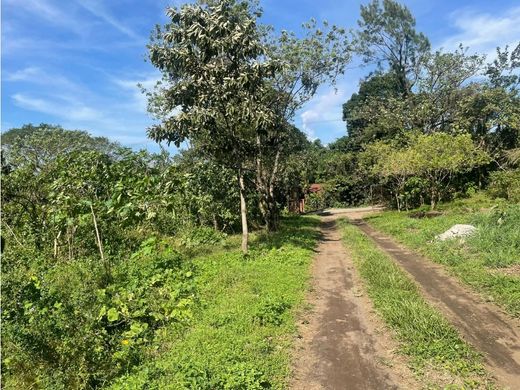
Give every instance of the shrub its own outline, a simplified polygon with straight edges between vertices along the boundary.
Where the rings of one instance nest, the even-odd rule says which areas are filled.
[[[493,172],[490,176],[491,181],[488,190],[491,196],[498,198],[503,198],[509,200],[513,202],[520,202],[520,169],[516,169],[514,170],[508,170]]]
[[[209,227],[205,227],[201,226],[196,228],[188,229],[181,234],[180,241],[181,245],[187,248],[191,248],[196,247],[202,245],[213,245],[221,242],[226,238],[226,234]]]
[[[5,388],[28,388],[35,384],[41,388],[94,388],[108,382],[141,362],[146,356],[143,348],[153,342],[155,330],[169,323],[189,321],[195,301],[194,269],[190,262],[183,261],[182,257],[154,239],[144,241],[140,249],[130,257],[113,266],[113,279],[106,284],[104,270],[98,259],[84,258],[69,262],[57,262],[28,251],[23,258],[15,259],[12,255],[4,258],[4,277],[2,282],[4,301],[2,316],[4,356],[2,370]]]
[[[283,322],[283,314],[289,309],[291,305],[287,301],[282,298],[276,298],[267,297],[259,303],[258,307],[254,316],[254,321],[258,322],[261,325],[265,325],[270,324],[280,326]]]

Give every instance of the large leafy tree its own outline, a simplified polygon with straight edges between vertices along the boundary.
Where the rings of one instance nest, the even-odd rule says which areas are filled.
[[[91,135],[84,131],[63,129],[61,126],[52,125],[43,123],[39,125],[28,124],[18,128],[13,128],[2,134],[2,152],[5,159],[5,163],[14,166],[18,166],[31,165],[34,169],[38,169],[59,156],[74,151],[96,150],[102,153],[114,153],[120,146],[115,142],[111,141],[104,137],[96,137]]]
[[[346,31],[336,26],[330,26],[326,23],[320,28],[314,19],[303,25],[304,31],[302,38],[289,31],[282,31],[279,35],[267,34],[267,56],[281,65],[270,82],[271,92],[265,96],[269,106],[276,115],[276,120],[266,130],[257,134],[256,184],[260,197],[260,207],[268,230],[276,229],[276,220],[278,213],[275,197],[275,186],[282,177],[281,173],[287,164],[291,154],[297,153],[302,133],[290,124],[296,112],[314,96],[319,86],[334,83],[338,75],[343,73],[346,65],[350,60],[350,47],[346,37]]]
[[[416,31],[416,21],[408,8],[393,0],[373,0],[368,4],[361,7],[361,18],[358,22],[359,28],[356,34],[356,50],[362,55],[365,62],[370,63],[375,63],[395,73],[398,83],[400,92],[404,97],[410,93],[414,85],[425,57],[429,53],[430,47],[429,41],[425,35]]]
[[[164,81],[154,92],[150,101],[150,109],[163,121],[149,129],[149,136],[158,141],[174,142],[178,147],[183,141],[188,140],[208,156],[236,170],[240,195],[242,227],[242,250],[246,254],[248,246],[248,229],[244,172],[255,153],[256,135],[273,123],[273,113],[265,104],[264,96],[268,91],[265,81],[273,75],[276,64],[265,59],[265,50],[257,24],[259,13],[247,2],[233,0],[209,1],[183,5],[180,9],[170,8],[167,12],[171,22],[161,28],[159,26],[149,48],[150,61],[163,73]]]
[[[353,94],[349,100],[343,104],[343,119],[346,123],[348,136],[348,149],[359,151],[362,144],[388,136],[394,136],[393,132],[388,133],[385,127],[370,128],[367,132],[372,118],[367,116],[361,115],[363,108],[374,101],[381,102],[391,98],[397,98],[399,94],[399,88],[398,81],[393,72],[386,73],[377,73],[366,79],[361,81],[358,92]]]

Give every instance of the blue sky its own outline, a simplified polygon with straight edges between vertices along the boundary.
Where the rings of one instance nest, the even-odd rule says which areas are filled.
[[[182,3],[178,1],[152,0],[2,0],[2,52],[1,131],[27,123],[45,123],[59,124],[66,128],[86,130],[96,135],[103,135],[134,148],[158,149],[154,143],[146,138],[146,129],[153,121],[146,112],[146,100],[136,85],[151,86],[159,76],[151,65],[144,61],[149,34],[155,24],[165,22],[164,10],[169,5]],[[496,46],[513,45],[520,40],[520,3],[516,0],[403,0],[416,17],[418,30],[424,32],[430,39],[434,48],[454,49],[461,43],[480,53],[485,53],[492,57]],[[360,78],[369,71],[358,67],[359,62],[355,60],[334,88],[322,86],[314,98],[296,115],[295,124],[307,133],[310,139],[319,138],[326,144],[345,134],[345,126],[341,119],[341,106],[357,88]],[[278,28],[298,31],[302,23],[313,17],[319,20],[327,20],[347,28],[355,27],[361,1],[345,0],[265,0],[260,2],[264,10],[263,21]]]

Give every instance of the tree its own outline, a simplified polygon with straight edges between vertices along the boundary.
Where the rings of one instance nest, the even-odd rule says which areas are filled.
[[[281,177],[281,173],[291,154],[297,151],[293,148],[301,144],[302,133],[290,124],[296,112],[314,96],[319,86],[327,83],[334,84],[337,76],[343,73],[346,65],[350,60],[350,49],[345,30],[325,23],[320,29],[314,19],[303,25],[304,29],[303,37],[298,37],[295,33],[283,31],[278,35],[267,35],[267,57],[281,65],[270,82],[271,93],[266,95],[267,103],[276,114],[276,121],[264,131],[257,133],[256,182],[260,198],[260,207],[268,230],[275,230],[278,211],[274,196],[275,186]]]
[[[380,0],[372,0],[367,6],[361,6],[361,18],[358,22],[359,30],[356,34],[355,47],[358,53],[362,55],[366,63],[377,63],[380,67],[385,62],[388,69],[396,75],[400,92],[404,97],[410,93],[419,73],[420,67],[430,49],[429,41],[424,34],[415,31],[416,20],[406,6],[400,4],[393,0],[383,0],[382,6]]]
[[[481,72],[484,57],[479,55],[467,55],[467,50],[461,45],[457,51],[444,53],[440,51],[427,55],[418,79],[416,94],[413,98],[412,104],[418,111],[416,127],[425,133],[439,131],[456,133],[467,130],[460,126],[457,119],[461,117],[462,103],[467,96],[472,94],[473,86],[469,81]]]
[[[451,179],[457,174],[468,172],[475,168],[485,164],[489,162],[489,155],[484,151],[473,143],[470,134],[451,135],[444,133],[434,133],[428,135],[424,134],[413,136],[409,147],[411,155],[410,160],[412,162],[413,170],[416,175],[421,176],[427,181],[431,207],[432,211],[444,195],[444,191],[450,184]]]
[[[150,108],[163,122],[149,129],[149,136],[155,140],[172,142],[178,146],[185,140],[189,140],[207,155],[236,170],[240,196],[242,228],[242,251],[246,254],[248,247],[248,230],[244,171],[255,151],[256,136],[260,130],[265,129],[273,123],[273,114],[265,104],[264,96],[268,91],[265,81],[272,77],[277,65],[264,57],[265,51],[256,21],[260,14],[249,3],[235,0],[226,0],[217,2],[209,1],[183,5],[180,9],[170,8],[167,12],[171,22],[162,28],[158,27],[154,38],[149,46],[150,62],[163,73],[164,84],[158,86],[150,99]]]
[[[439,133],[425,134],[416,133],[408,136],[406,145],[401,146],[395,142],[379,142],[369,145],[363,153],[363,159],[371,169],[372,173],[390,181],[398,209],[402,209],[401,199],[408,180],[413,177],[423,178],[432,210],[437,204],[442,199],[450,185],[453,178],[457,175],[466,173],[489,162],[489,155],[474,144],[469,133],[454,135],[438,132]]]
[[[74,151],[96,150],[102,153],[116,152],[120,145],[103,137],[95,137],[84,131],[64,129],[60,126],[51,125],[43,123],[37,126],[30,124],[24,125],[20,128],[13,128],[2,134],[2,150],[7,163],[13,166],[19,166],[29,164],[37,169],[61,155]]]
[[[349,140],[349,149],[358,151],[364,143],[394,135],[393,132],[386,134],[384,128],[369,128],[370,122],[370,117],[366,117],[362,115],[364,106],[374,101],[380,102],[392,98],[397,98],[399,95],[399,88],[398,81],[393,72],[387,73],[377,73],[362,81],[361,81],[358,92],[353,94],[349,100],[343,104],[343,119],[346,123]]]
[[[511,53],[507,47],[503,50],[497,47],[497,58],[491,63],[486,65],[485,74],[489,79],[471,85],[471,92],[460,100],[461,112],[458,119],[460,127],[470,131],[474,139],[482,145],[492,156],[498,165],[502,165],[506,160],[504,150],[512,149],[520,147],[520,78],[519,74],[520,66],[520,43]]]
[[[394,143],[380,141],[370,144],[364,152],[375,160],[375,164],[371,167],[373,174],[380,176],[384,180],[388,181],[392,189],[391,191],[395,199],[398,211],[401,211],[403,206],[402,202],[404,189],[408,178],[414,174],[414,155],[412,150],[408,148],[400,148]]]
[[[492,63],[486,65],[486,74],[488,77],[491,85],[496,88],[502,88],[518,94],[520,85],[520,76],[517,71],[520,67],[520,41],[515,48],[510,52],[507,44],[504,49],[497,47],[497,56]]]
[[[400,96],[393,72],[375,76],[361,84],[359,95],[354,95],[344,106],[344,117],[347,121],[348,131],[353,131],[351,143],[359,149],[361,145],[383,139],[393,139],[413,130],[422,132],[426,134],[439,131],[454,133],[468,130],[466,125],[460,121],[464,111],[464,101],[474,94],[475,85],[469,82],[481,69],[483,58],[477,55],[468,56],[463,48],[451,53],[437,52],[425,55],[414,87],[410,94],[405,97]]]

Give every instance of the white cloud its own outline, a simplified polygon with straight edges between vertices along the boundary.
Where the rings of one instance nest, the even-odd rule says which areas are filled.
[[[7,73],[6,80],[9,81],[24,81],[32,79],[40,73],[39,68],[35,67],[27,67],[27,68],[8,74]]]
[[[460,43],[469,47],[471,52],[476,52],[489,55],[487,57],[494,57],[496,47],[499,46],[503,48],[505,45],[514,46],[519,43],[520,35],[520,7],[516,6],[500,14],[496,14],[480,13],[474,10],[468,9],[459,10],[451,14],[450,18],[459,32],[443,41],[439,46],[449,50],[457,48]]]
[[[44,85],[50,87],[54,90],[59,88],[67,90],[70,93],[75,93],[84,92],[84,89],[79,85],[71,81],[62,75],[54,74],[50,72],[34,66],[30,66],[5,75],[5,81],[12,82],[22,82],[40,85]]]
[[[52,1],[44,0],[4,0],[4,4],[7,9],[3,10],[4,15],[8,9],[10,12],[19,10],[25,13],[30,13],[37,16],[39,20],[44,20],[54,25],[65,27],[79,35],[84,35],[87,30],[84,21],[74,17],[71,12],[63,12],[63,3],[60,2],[60,5],[54,5]]]
[[[300,115],[302,129],[311,141],[317,138],[331,138],[331,130],[334,139],[340,134],[345,132],[345,126],[342,120],[342,104],[349,98],[351,94],[357,87],[351,82],[338,85],[337,90],[329,88],[320,93],[307,104]],[[330,134],[322,134],[327,131]]]
[[[135,40],[141,40],[144,38],[141,37],[130,28],[122,23],[110,14],[110,13],[103,5],[98,2],[94,0],[78,0],[77,3],[92,14],[98,18],[102,20],[120,32]]]
[[[28,110],[35,111],[54,116],[65,120],[74,121],[88,121],[103,119],[103,114],[99,111],[93,108],[89,107],[78,101],[72,101],[64,102],[57,100],[55,100],[36,98],[20,93],[15,93],[12,97],[15,103],[20,107]]]

